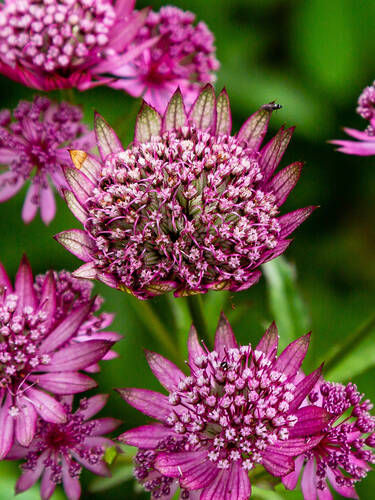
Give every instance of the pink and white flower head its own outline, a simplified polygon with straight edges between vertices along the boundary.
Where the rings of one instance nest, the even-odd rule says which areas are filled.
[[[102,435],[113,431],[120,425],[121,421],[111,418],[98,418],[90,420],[92,416],[99,412],[106,405],[107,395],[98,394],[88,399],[84,398],[79,401],[79,405],[76,411],[72,411],[73,396],[62,396],[60,401],[66,412],[66,421],[62,423],[50,423],[39,419],[34,439],[27,448],[16,445],[12,449],[8,458],[15,459],[26,458],[26,462],[21,465],[23,472],[16,484],[16,493],[20,493],[30,488],[41,477],[40,493],[43,500],[48,500],[52,495],[57,485],[62,483],[68,500],[78,500],[81,493],[79,478],[83,467],[98,475],[105,476],[110,476],[110,472],[103,458],[106,448],[115,445],[112,441]]]
[[[325,409],[313,406],[299,407],[319,378],[321,369],[295,380],[308,348],[309,334],[291,343],[277,358],[278,337],[275,325],[271,325],[254,350],[251,345],[239,346],[226,318],[222,315],[216,332],[215,350],[211,352],[201,346],[194,328],[190,331],[188,343],[190,376],[186,375],[170,361],[153,352],[146,352],[147,359],[153,373],[168,392],[168,396],[153,391],[133,388],[117,390],[130,405],[159,422],[143,426],[127,431],[120,436],[120,440],[141,450],[136,459],[135,475],[149,491],[153,492],[155,498],[170,499],[179,484],[182,489],[181,498],[189,498],[190,491],[200,490],[200,500],[247,500],[252,492],[248,472],[260,464],[273,476],[282,477],[294,470],[294,457],[310,449],[317,441],[314,435],[327,425],[329,415]]]
[[[368,413],[373,407],[372,403],[368,400],[363,401],[363,394],[359,393],[356,386],[351,383],[347,385],[326,382],[321,378],[309,396],[309,401],[318,407],[324,408],[331,415],[328,424],[321,432],[319,442],[312,448],[298,457],[295,462],[295,470],[283,478],[284,485],[289,489],[294,489],[302,472],[301,488],[305,500],[333,500],[329,485],[343,497],[352,498],[359,498],[353,486],[365,477],[375,462],[375,454],[369,449],[375,447],[375,418]]]
[[[167,103],[178,86],[182,91],[186,104],[191,105],[196,98],[202,85],[215,82],[214,72],[218,70],[219,64],[215,56],[214,36],[203,21],[194,26],[195,15],[172,6],[161,7],[159,13],[150,11],[143,26],[138,33],[134,41],[135,45],[142,44],[157,36],[159,40],[153,45],[145,50],[136,58],[124,66],[117,69],[114,74],[120,78],[109,85],[123,89],[131,95],[137,97],[142,96],[144,100],[161,112],[165,110]]]
[[[358,100],[357,113],[369,122],[368,126],[365,131],[361,131],[350,128],[344,128],[344,131],[350,136],[358,140],[358,142],[349,140],[338,140],[330,141],[331,143],[340,146],[337,150],[343,153],[364,156],[375,155],[375,81],[373,85],[366,87],[363,91]]]
[[[96,278],[113,287],[127,291],[142,300],[171,291],[177,296],[206,292],[210,289],[245,290],[257,282],[260,276],[259,266],[283,253],[290,243],[288,235],[310,215],[314,207],[307,207],[279,217],[279,209],[298,180],[303,163],[297,162],[274,174],[294,129],[281,129],[271,141],[261,148],[271,114],[277,105],[266,105],[252,115],[235,136],[231,136],[231,120],[229,102],[225,89],[216,100],[212,86],[208,85],[201,93],[187,115],[180,91],[176,91],[163,116],[144,102],[137,118],[134,142],[125,150],[115,133],[100,116],[96,116],[95,127],[98,147],[101,155],[99,160],[82,151],[71,151],[74,167],[65,167],[65,173],[70,189],[64,193],[66,200],[74,215],[84,224],[85,230],[70,230],[58,234],[55,239],[86,263],[73,274],[78,277]]]
[[[73,87],[83,90],[98,85],[109,82],[111,77],[103,76],[137,56],[145,47],[141,46],[128,50],[129,45],[144,22],[148,11],[133,12],[135,0],[5,0],[0,9],[0,72],[10,78],[35,89],[46,91]]]
[[[35,290],[32,272],[26,257],[24,257],[17,272],[14,289],[4,269],[0,263],[0,454],[0,460],[6,456],[15,441],[26,447],[30,445],[36,431],[37,416],[47,422],[58,424],[66,423],[67,415],[64,406],[56,399],[54,395],[69,395],[86,391],[97,385],[91,378],[80,372],[101,360],[113,345],[114,341],[99,339],[75,342],[81,327],[90,316],[93,305],[92,300],[88,300],[62,316],[58,322],[55,318],[57,299],[56,282],[52,272],[46,274],[39,292]]]
[[[7,165],[7,170],[0,174],[0,202],[4,202],[16,194],[26,182],[30,182],[22,212],[22,218],[25,223],[31,222],[35,216],[39,207],[43,223],[48,224],[54,218],[56,210],[55,200],[51,183],[59,192],[66,184],[61,166],[71,163],[67,147],[81,147],[91,149],[95,142],[93,133],[88,131],[87,127],[82,123],[82,113],[79,108],[66,103],[55,103],[43,97],[37,97],[31,102],[21,100],[13,112],[13,117],[9,110],[1,110],[0,115],[0,163],[5,167],[0,167],[0,173]]]

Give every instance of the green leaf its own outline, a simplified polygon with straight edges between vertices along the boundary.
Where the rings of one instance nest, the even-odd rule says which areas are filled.
[[[252,498],[256,499],[273,500],[283,500],[283,497],[274,491],[270,490],[263,489],[259,487],[255,486],[252,486]]]
[[[309,325],[309,318],[302,299],[299,293],[296,282],[296,272],[294,266],[287,262],[284,257],[280,257],[264,265],[263,269],[267,284],[269,307],[277,326],[280,337],[280,348],[284,348],[289,343],[307,332]]]
[[[89,492],[96,493],[108,490],[120,484],[133,478],[133,465],[124,465],[116,468],[112,472],[112,476],[108,478],[97,477],[90,483],[89,488]]]

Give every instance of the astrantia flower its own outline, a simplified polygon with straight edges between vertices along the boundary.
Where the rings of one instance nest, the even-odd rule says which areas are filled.
[[[39,207],[43,222],[47,224],[54,218],[56,207],[51,183],[60,191],[66,184],[61,167],[70,162],[67,148],[81,147],[91,149],[94,144],[94,136],[81,121],[82,113],[80,109],[64,102],[59,104],[52,102],[46,98],[36,97],[33,102],[21,101],[15,109],[12,116],[9,110],[0,111],[0,163],[10,169],[4,173],[0,173],[0,202],[6,201],[17,193],[27,180],[31,181],[23,207],[22,216],[24,222],[28,223],[34,218]],[[0,172],[4,169],[0,166]]]
[[[369,413],[373,406],[369,400],[362,401],[364,395],[359,393],[356,386],[350,382],[347,386],[331,383],[320,380],[310,395],[310,402],[317,406],[325,409],[332,416],[320,435],[320,442],[310,450],[297,458],[295,464],[295,471],[283,478],[284,485],[289,489],[295,488],[302,469],[301,489],[305,500],[319,499],[320,500],[333,500],[328,484],[342,496],[350,498],[358,498],[354,486],[356,482],[364,478],[375,462],[375,456],[370,449],[375,447],[375,419]]]
[[[14,290],[4,269],[0,264],[0,451],[0,460],[6,456],[15,439],[23,446],[28,446],[35,434],[37,415],[44,421],[58,424],[66,421],[66,410],[52,395],[69,395],[85,391],[96,386],[95,382],[88,376],[80,372],[103,358],[114,343],[107,340],[88,340],[84,342],[75,342],[75,337],[79,332],[81,326],[90,316],[93,301],[87,301],[62,316],[58,322],[55,318],[56,304],[56,284],[53,273],[48,273],[45,277],[40,293],[35,292],[32,272],[29,264],[24,256],[17,273]]]
[[[154,37],[159,36],[157,43],[143,51],[136,59],[114,71],[114,75],[122,77],[109,85],[123,89],[130,94],[137,97],[142,96],[151,105],[163,112],[174,91],[179,86],[184,96],[185,103],[192,104],[197,96],[201,85],[214,82],[215,76],[213,72],[218,70],[219,64],[215,57],[214,36],[203,21],[194,26],[195,16],[192,12],[185,12],[176,7],[168,6],[161,8],[159,13],[151,11],[148,15],[145,24],[138,33],[134,41],[135,45],[142,44]]]
[[[68,500],[76,500],[80,497],[81,489],[79,478],[83,466],[95,474],[108,477],[111,473],[103,459],[105,449],[114,444],[111,440],[102,436],[116,429],[121,422],[112,418],[89,419],[103,408],[108,398],[104,395],[99,394],[87,399],[81,399],[77,410],[73,412],[72,407],[73,397],[62,397],[61,402],[66,412],[66,422],[58,424],[39,420],[34,438],[29,447],[25,448],[16,445],[10,452],[10,459],[26,458],[26,462],[21,465],[23,472],[16,484],[16,494],[29,489],[42,475],[40,491],[42,500],[48,500],[52,495],[57,485],[62,482]]]
[[[364,156],[375,155],[375,81],[372,86],[369,86],[364,89],[358,100],[357,113],[369,122],[367,129],[365,131],[361,131],[350,128],[344,128],[344,131],[350,136],[358,140],[359,142],[348,140],[338,140],[330,141],[331,143],[340,146],[337,150],[343,153]]]
[[[169,392],[169,396],[142,389],[118,389],[122,397],[132,406],[160,422],[129,430],[120,436],[121,441],[141,449],[136,458],[135,475],[156,498],[170,498],[179,483],[186,492],[181,493],[181,498],[189,498],[189,490],[202,490],[199,499],[204,500],[244,500],[250,497],[251,489],[248,474],[258,463],[274,476],[284,476],[294,469],[293,457],[311,448],[317,441],[313,435],[327,424],[329,416],[325,409],[313,406],[299,407],[320,376],[320,369],[296,381],[295,377],[307,352],[309,335],[300,338],[291,344],[277,357],[278,334],[274,324],[269,328],[255,349],[250,345],[238,346],[228,321],[222,315],[216,332],[215,351],[210,352],[203,350],[193,327],[188,340],[190,374],[188,377],[172,363],[156,353],[147,352],[147,359],[151,369],[160,382]]]
[[[70,272],[64,271],[51,271],[55,280],[56,294],[56,307],[53,320],[54,324],[58,324],[65,317],[76,309],[90,302],[92,306],[86,317],[71,340],[75,342],[85,342],[89,340],[105,340],[113,342],[120,340],[122,336],[116,332],[104,331],[113,321],[114,315],[109,313],[94,314],[100,309],[104,299],[97,295],[91,301],[91,295],[93,284],[86,280],[74,278]],[[40,300],[42,295],[43,287],[46,275],[36,275],[34,288],[35,288],[37,299]],[[115,351],[111,350],[105,354],[101,360],[109,360],[119,356]],[[99,365],[95,364],[85,368],[85,371],[95,372],[99,370]]]
[[[102,76],[136,56],[143,47],[127,50],[130,43],[144,22],[147,11],[133,12],[134,0],[5,0],[0,11],[0,72],[13,79],[33,88],[46,91],[57,89],[75,87],[82,90],[110,81],[109,76]]]
[[[128,291],[142,300],[174,290],[176,296],[204,292],[211,289],[245,290],[258,281],[260,274],[257,267],[281,254],[289,245],[288,235],[311,214],[313,206],[278,217],[280,207],[298,180],[302,166],[300,162],[295,163],[273,176],[290,139],[293,129],[281,129],[271,141],[260,149],[274,104],[264,106],[247,121],[236,136],[230,136],[231,124],[229,101],[224,90],[216,100],[212,87],[208,85],[201,93],[187,117],[180,91],[174,94],[163,117],[144,103],[137,119],[134,143],[124,150],[115,133],[98,115],[95,126],[101,162],[82,151],[72,151],[72,158],[77,168],[66,167],[65,174],[71,190],[66,192],[66,200],[74,215],[83,223],[85,230],[66,231],[56,236],[57,240],[86,263],[73,274],[80,277],[96,278],[113,287]]]

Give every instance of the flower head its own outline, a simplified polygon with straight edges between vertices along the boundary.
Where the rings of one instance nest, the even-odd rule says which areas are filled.
[[[23,206],[22,217],[27,224],[34,218],[39,207],[43,222],[47,224],[54,218],[56,208],[51,183],[60,191],[66,184],[62,170],[62,166],[69,163],[69,154],[66,147],[82,147],[90,149],[94,146],[94,136],[81,121],[82,113],[80,109],[64,102],[57,104],[43,97],[36,97],[33,102],[21,101],[13,112],[13,118],[9,110],[1,110],[0,115],[0,164],[7,165],[9,170],[0,174],[0,202],[6,201],[17,193],[29,179],[31,183]]]
[[[143,46],[128,51],[128,46],[143,23],[147,12],[143,11],[137,13],[133,12],[134,0],[5,0],[0,11],[0,72],[13,79],[33,88],[46,91],[57,89],[77,87],[80,91],[102,83],[108,83],[112,78],[101,76],[109,73],[119,65],[123,65],[137,55]]]
[[[373,406],[369,400],[363,401],[363,394],[359,393],[356,386],[351,383],[345,386],[341,384],[325,382],[322,378],[317,383],[309,397],[310,402],[317,406],[325,409],[330,415],[329,422],[320,434],[319,442],[311,449],[297,458],[295,462],[295,470],[283,478],[284,485],[289,489],[295,488],[302,469],[303,471],[301,485],[305,500],[318,497],[322,499],[332,499],[328,483],[342,496],[350,498],[358,498],[354,487],[355,483],[366,477],[367,473],[375,462],[375,454],[369,449],[375,447],[375,419],[369,413]]]
[[[365,131],[361,131],[350,128],[344,128],[344,131],[350,136],[358,140],[358,142],[347,140],[338,140],[330,141],[331,143],[339,146],[338,151],[348,154],[363,156],[375,155],[375,81],[373,85],[366,87],[363,91],[358,100],[357,113],[369,122],[369,123]]]
[[[216,334],[215,351],[209,352],[201,347],[193,327],[190,333],[188,344],[191,375],[187,376],[172,363],[156,353],[147,352],[147,359],[152,371],[168,392],[168,396],[142,389],[118,389],[122,397],[132,406],[160,422],[129,430],[120,436],[120,440],[141,449],[136,458],[135,474],[148,489],[155,492],[154,498],[162,498],[168,495],[167,490],[177,486],[166,478],[175,478],[185,490],[202,490],[201,500],[246,500],[251,492],[248,474],[259,463],[274,476],[284,476],[294,469],[293,457],[311,448],[317,441],[313,435],[324,427],[329,419],[326,409],[311,406],[299,407],[320,376],[320,369],[305,377],[296,377],[309,345],[309,334],[290,344],[277,358],[278,335],[275,325],[271,325],[255,349],[251,345],[239,346],[226,318],[221,316]]]
[[[97,115],[95,125],[101,161],[81,151],[72,151],[72,158],[77,168],[65,168],[65,175],[71,190],[66,192],[66,201],[76,217],[84,224],[85,230],[65,231],[56,236],[57,240],[86,263],[73,274],[87,278],[98,278],[109,285],[130,292],[142,300],[171,291],[178,295],[204,293],[211,289],[245,290],[258,281],[260,274],[257,267],[281,254],[291,242],[286,238],[314,209],[309,207],[278,217],[280,207],[298,180],[302,166],[300,162],[294,163],[273,176],[290,139],[293,129],[281,129],[271,141],[260,149],[274,104],[264,106],[247,121],[236,136],[230,136],[231,123],[229,101],[224,90],[216,100],[212,87],[208,85],[201,93],[187,116],[180,91],[174,94],[163,117],[144,102],[137,119],[134,143],[124,150],[113,130]]]
[[[157,42],[145,50],[134,60],[114,71],[115,75],[121,77],[109,85],[123,89],[130,94],[137,97],[142,96],[150,105],[163,112],[174,91],[179,86],[184,96],[185,103],[192,104],[199,93],[199,87],[207,83],[213,83],[215,79],[214,71],[218,70],[219,64],[215,56],[214,36],[203,21],[194,26],[195,15],[172,6],[161,7],[158,13],[150,11],[143,26],[139,31],[134,41],[134,45],[143,44],[154,37],[158,37]]]
[[[83,467],[98,475],[109,476],[110,472],[103,458],[105,449],[114,444],[111,440],[102,436],[116,429],[121,422],[112,418],[89,419],[103,408],[108,398],[104,395],[99,394],[87,399],[81,399],[77,411],[72,410],[73,396],[65,396],[61,398],[61,402],[66,412],[66,421],[62,423],[50,423],[39,419],[34,439],[27,448],[15,445],[9,454],[12,459],[26,458],[26,462],[21,465],[23,472],[16,484],[16,493],[20,493],[28,489],[42,476],[41,485],[41,498],[45,500],[50,498],[58,484],[62,483],[68,500],[76,500],[80,497],[81,491],[79,477]]]
[[[17,273],[14,290],[4,269],[0,264],[0,426],[2,430],[0,440],[0,460],[6,456],[15,439],[23,446],[28,446],[32,440],[36,430],[37,414],[44,421],[58,424],[66,422],[66,412],[62,404],[53,395],[69,395],[82,392],[95,387],[96,383],[88,376],[79,372],[96,363],[105,356],[114,342],[108,340],[98,339],[75,342],[76,336],[80,334],[80,329],[90,317],[93,305],[92,299],[85,301],[56,320],[56,282],[52,272],[46,274],[39,292],[35,290],[31,267],[24,256]]]

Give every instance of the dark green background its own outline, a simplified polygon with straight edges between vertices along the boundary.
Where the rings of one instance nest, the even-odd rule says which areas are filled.
[[[375,77],[375,39],[374,34],[375,2],[355,0],[246,0],[216,1],[186,0],[175,3],[180,7],[195,12],[198,19],[206,21],[216,36],[217,56],[221,63],[216,90],[225,85],[231,99],[235,132],[248,116],[263,103],[275,100],[283,105],[283,109],[275,113],[271,121],[271,134],[283,123],[298,126],[283,162],[284,166],[296,160],[306,160],[306,166],[300,181],[284,209],[292,209],[312,204],[321,206],[295,234],[295,241],[285,255],[298,270],[298,285],[310,315],[313,333],[312,344],[305,366],[310,370],[323,359],[335,343],[350,335],[374,312],[375,296],[374,234],[375,206],[375,159],[343,155],[334,151],[328,140],[345,137],[341,126],[364,129],[366,124],[355,112],[357,96]],[[113,387],[136,386],[159,390],[145,363],[142,347],[164,352],[134,314],[134,298],[97,284],[94,290],[106,298],[104,310],[116,312],[115,329],[124,335],[124,340],[117,345],[120,359],[102,364],[102,372],[98,377],[100,391],[111,393],[110,403],[104,413],[124,420],[123,430],[145,422],[145,418],[129,407],[112,391]],[[21,220],[21,207],[25,193],[24,189],[19,195],[1,206],[0,231],[1,236],[0,257],[10,275],[14,277],[22,252],[27,252],[35,274],[52,268],[74,270],[80,263],[51,238],[56,232],[80,226],[59,199],[57,218],[46,228],[38,218],[26,227]],[[257,341],[264,328],[273,318],[268,307],[264,278],[260,284],[245,292],[231,295],[224,308],[241,342]],[[119,91],[99,88],[75,95],[77,102],[84,106],[86,120],[91,126],[93,110],[99,111],[118,131],[127,142],[131,140],[135,114],[134,101]],[[2,107],[14,107],[20,98],[30,98],[36,93],[2,77],[0,83]],[[100,495],[86,492],[85,498],[147,498],[134,493],[132,482]],[[362,391],[375,401],[374,367],[353,379]],[[357,489],[362,500],[373,498],[375,475],[371,473]],[[152,300],[152,307],[163,316],[166,326],[172,328],[166,297]],[[0,499],[10,497],[8,478],[2,483],[0,477]],[[374,358],[375,345],[371,343],[363,356]],[[216,320],[211,313],[210,328],[213,333]],[[85,489],[93,478],[84,474]],[[357,373],[364,358],[357,356]],[[158,1],[151,6],[156,10],[163,4]],[[137,6],[146,6],[147,2],[141,1]],[[299,492],[292,498],[303,498]]]

